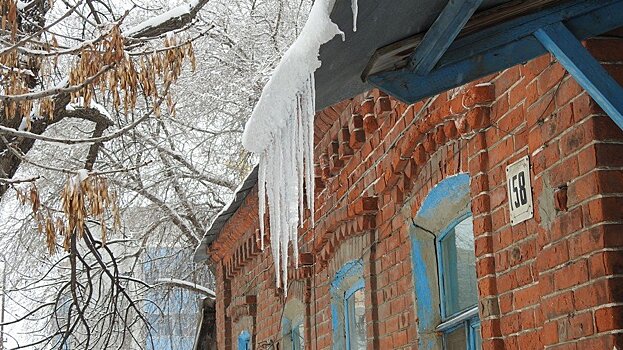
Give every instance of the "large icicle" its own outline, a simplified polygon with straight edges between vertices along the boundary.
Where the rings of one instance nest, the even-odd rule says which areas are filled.
[[[357,27],[358,9],[358,0],[351,0],[351,6],[353,17],[353,32],[355,32],[357,31]]]
[[[310,228],[314,225],[314,164],[313,157],[314,135],[315,95],[314,72],[320,67],[321,63],[318,58],[320,46],[339,34],[344,36],[336,24],[331,21],[329,16],[336,0],[317,0],[312,7],[309,18],[296,41],[286,52],[263,91],[250,119],[247,123],[243,137],[243,146],[261,157],[258,174],[258,185],[260,225],[262,248],[265,233],[264,216],[268,209],[271,247],[274,263],[277,287],[282,287],[287,295],[288,248],[292,244],[295,265],[298,265],[298,227],[302,225],[305,218],[305,206],[310,210]],[[355,31],[357,16],[357,0],[351,0]]]

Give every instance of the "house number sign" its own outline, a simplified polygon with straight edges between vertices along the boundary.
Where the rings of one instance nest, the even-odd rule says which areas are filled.
[[[529,157],[526,156],[507,166],[506,170],[508,194],[510,213],[511,227],[533,217],[533,210],[532,191],[530,175],[530,168]]]

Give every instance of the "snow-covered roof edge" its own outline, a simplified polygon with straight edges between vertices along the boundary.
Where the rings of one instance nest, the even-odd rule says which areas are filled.
[[[207,260],[209,257],[207,253],[207,249],[210,243],[217,239],[223,227],[236,212],[242,204],[250,192],[257,183],[258,167],[256,166],[249,174],[234,192],[232,200],[217,214],[209,227],[206,231],[200,243],[197,247],[193,256],[193,260],[196,264]]]
[[[242,139],[244,147],[248,150],[257,154],[263,152],[268,146],[279,130],[285,127],[287,120],[294,112],[291,101],[295,101],[299,92],[304,90],[310,76],[320,67],[321,63],[318,58],[320,46],[329,41],[337,35],[344,35],[337,25],[331,21],[330,15],[336,0],[316,0],[313,5],[308,19],[299,36],[286,52],[276,68],[267,84],[266,84],[249,120],[247,121]]]

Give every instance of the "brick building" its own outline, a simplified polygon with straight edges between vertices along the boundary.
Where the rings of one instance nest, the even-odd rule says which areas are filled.
[[[219,349],[263,348],[282,349],[478,349],[612,349],[623,345],[623,132],[552,54],[546,54],[407,105],[375,88],[322,108],[315,116],[315,226],[310,225],[309,215],[299,231],[300,265],[290,267],[287,297],[275,284],[275,273],[270,249],[260,250],[256,173],[252,173],[239,190],[234,201],[216,221],[196,255],[213,265],[217,278],[217,343]],[[618,30],[584,41],[585,47],[617,81],[623,83],[623,31]],[[529,164],[527,178],[516,183],[507,177],[507,166],[523,160]],[[533,205],[526,220],[515,218],[509,209],[514,201]]]

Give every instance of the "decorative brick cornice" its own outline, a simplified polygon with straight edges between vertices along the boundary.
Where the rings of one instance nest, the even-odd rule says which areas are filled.
[[[308,233],[314,236],[312,250],[316,257],[316,262],[321,266],[325,265],[343,240],[376,229],[379,211],[379,197],[389,193],[399,201],[404,200],[404,195],[412,190],[412,185],[420,169],[437,149],[447,143],[457,139],[470,137],[480,130],[490,125],[490,106],[494,98],[494,87],[490,85],[470,85],[457,92],[452,96],[440,95],[430,100],[407,106],[377,90],[362,94],[328,108],[318,113],[315,120],[316,190],[316,221],[313,229],[308,219],[299,231],[301,235]],[[222,261],[225,267],[225,278],[232,278],[254,257],[261,253],[257,211],[257,191],[255,188],[224,228],[221,235],[210,247],[210,255],[214,261]],[[289,277],[295,279],[306,279],[312,274],[308,265],[290,269]],[[268,232],[264,238],[266,247],[270,245]]]
[[[395,201],[402,202],[406,193],[411,191],[415,179],[421,168],[440,147],[452,141],[463,138],[469,138],[490,125],[490,107],[495,97],[495,88],[491,84],[472,85],[466,87],[449,97],[447,93],[412,105],[406,105],[376,90],[357,96],[351,100],[319,113],[322,117],[316,120],[316,180],[317,192],[316,223],[314,231],[314,251],[317,255],[317,262],[322,266],[329,260],[341,241],[376,228],[379,207],[378,198],[391,192]]]

